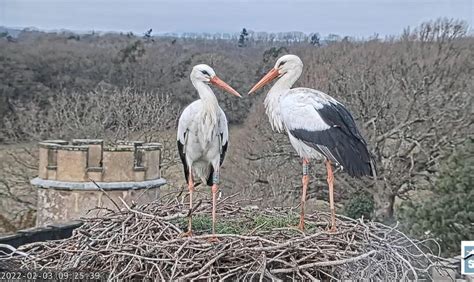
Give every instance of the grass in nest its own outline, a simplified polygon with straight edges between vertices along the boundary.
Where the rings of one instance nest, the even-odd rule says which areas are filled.
[[[245,214],[240,217],[232,217],[228,218],[224,217],[218,217],[216,223],[216,233],[221,234],[238,234],[243,235],[252,233],[256,231],[260,232],[267,231],[278,228],[285,228],[298,226],[299,218],[299,214],[292,213],[285,215],[266,215],[255,213],[251,213],[249,214]],[[212,219],[211,215],[198,215],[193,217],[192,226],[193,224],[193,232],[198,233],[210,233],[212,229]],[[184,230],[187,230],[188,218],[182,218],[179,223],[180,227]],[[315,226],[306,223],[306,231],[311,231]]]

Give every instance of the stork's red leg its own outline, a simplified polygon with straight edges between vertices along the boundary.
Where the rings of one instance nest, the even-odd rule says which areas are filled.
[[[300,219],[298,227],[301,231],[304,231],[304,227],[305,223],[304,224],[305,208],[305,204],[307,195],[307,191],[309,182],[308,169],[309,171],[309,160],[307,159],[303,159],[303,169],[302,186],[301,207]]]
[[[329,188],[329,196],[331,215],[331,226],[330,231],[335,233],[336,229],[335,213],[334,198],[334,177],[332,168],[330,160],[326,160],[325,165],[326,163],[327,173],[327,180]]]
[[[212,206],[213,204],[212,211],[212,234],[215,235],[215,231],[216,213],[216,205],[218,188],[218,184],[213,184],[212,189]]]
[[[212,190],[212,233],[213,237],[208,241],[218,241],[217,237],[215,235],[216,214],[217,197],[219,178],[219,171],[215,169],[213,177],[213,184],[211,188]]]
[[[193,206],[193,201],[194,183],[192,171],[190,166],[189,171],[188,185],[189,195],[189,209],[192,210]],[[183,235],[188,236],[192,236],[192,213],[189,214],[188,225],[188,231]]]

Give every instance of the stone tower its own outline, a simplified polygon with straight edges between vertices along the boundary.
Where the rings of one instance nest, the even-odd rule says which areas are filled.
[[[78,219],[85,216],[94,216],[98,213],[87,212],[96,207],[106,207],[112,209],[117,209],[109,197],[117,204],[122,205],[120,198],[129,204],[133,201],[139,204],[149,202],[159,197],[159,187],[167,183],[161,176],[160,168],[161,158],[161,143],[146,143],[138,141],[128,142],[120,142],[113,146],[104,146],[103,140],[75,139],[70,142],[62,140],[47,140],[39,143],[39,168],[38,177],[30,182],[38,188],[37,226],[45,226],[49,224],[63,223]]]

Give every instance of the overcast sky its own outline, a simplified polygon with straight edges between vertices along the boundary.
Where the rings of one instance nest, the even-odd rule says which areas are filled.
[[[152,27],[154,32],[237,32],[244,27],[256,31],[267,31],[271,32],[288,31],[318,32],[323,35],[331,33],[360,37],[367,37],[375,34],[386,35],[398,34],[407,26],[415,26],[424,21],[441,17],[455,18],[466,20],[472,29],[474,9],[473,0],[313,0],[286,1],[278,0],[209,0],[147,0],[120,0],[116,1],[108,0],[0,0],[0,26],[15,27],[35,27],[49,30],[66,29],[78,31],[132,31],[140,34]]]

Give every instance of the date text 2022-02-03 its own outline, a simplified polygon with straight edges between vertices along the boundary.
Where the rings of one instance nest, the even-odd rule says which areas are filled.
[[[104,278],[101,272],[85,272],[63,271],[10,271],[8,272],[0,272],[0,280],[1,280],[32,279],[32,280],[41,279],[49,280],[54,279],[58,279],[62,280],[65,279],[72,280],[95,279],[100,279]]]

